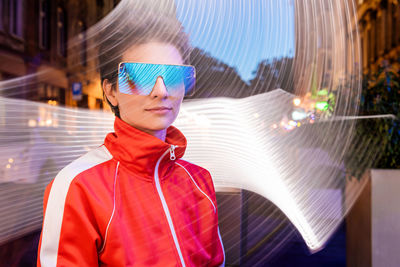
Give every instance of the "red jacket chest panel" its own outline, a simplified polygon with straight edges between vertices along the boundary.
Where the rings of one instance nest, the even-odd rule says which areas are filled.
[[[122,166],[116,180],[115,211],[111,221],[105,248],[100,257],[100,261],[104,260],[104,264],[112,266],[127,266],[131,265],[140,266],[147,266],[155,264],[162,266],[174,266],[178,258],[174,243],[160,199],[154,183],[135,177],[132,173],[126,172]],[[217,222],[213,206],[210,201],[196,186],[189,175],[180,167],[176,166],[161,178],[161,187],[168,206],[175,229],[186,263],[194,262],[197,266],[201,263],[205,264],[211,260],[214,239]]]

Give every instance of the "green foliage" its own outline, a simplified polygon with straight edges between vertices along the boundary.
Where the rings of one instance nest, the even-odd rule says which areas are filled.
[[[198,48],[194,48],[191,54],[191,64],[195,66],[197,75],[196,78],[196,84],[195,93],[191,98],[223,97],[245,97],[248,90],[248,86],[242,79],[234,67],[232,67],[213,57],[204,51]]]
[[[251,94],[257,94],[270,91],[275,89],[280,88],[288,92],[293,93],[294,87],[294,80],[293,65],[294,59],[290,57],[284,57],[271,60],[264,60],[260,61],[257,67],[256,71],[252,72],[255,74],[254,78],[250,80],[250,84]]]
[[[356,129],[357,136],[362,136],[367,141],[369,150],[374,151],[377,155],[370,155],[376,159],[371,164],[370,168],[400,168],[400,105],[400,72],[392,69],[385,61],[377,72],[366,75],[363,80],[363,87],[360,106],[360,115],[377,115],[392,114],[394,118],[378,119],[372,119],[362,120],[357,124]]]

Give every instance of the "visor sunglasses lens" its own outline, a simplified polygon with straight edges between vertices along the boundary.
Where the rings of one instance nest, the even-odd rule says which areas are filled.
[[[118,81],[118,86],[121,93],[133,95],[149,95],[155,83],[157,75],[154,78],[154,69],[152,64],[128,63],[121,63],[119,68]]]
[[[195,76],[194,67],[190,66],[169,65],[138,63],[120,63],[118,78],[118,84],[120,92],[122,93],[134,95],[146,95],[150,94],[158,77],[162,77],[165,85],[169,93],[173,93],[182,88],[183,86],[185,89],[185,94],[191,91],[194,86]]]

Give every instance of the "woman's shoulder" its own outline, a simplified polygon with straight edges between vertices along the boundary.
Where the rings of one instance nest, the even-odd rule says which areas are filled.
[[[104,168],[102,165],[109,162],[112,164],[112,156],[105,147],[104,145],[103,145],[88,152],[70,163],[61,170],[54,179],[52,183],[52,187],[62,188],[67,189],[73,184],[80,183],[78,184],[89,185],[94,184],[97,179],[101,176],[108,176],[103,172],[110,171],[110,168]]]
[[[68,224],[75,220],[78,221],[82,218],[95,218],[95,222],[105,227],[113,208],[114,194],[113,182],[106,173],[116,172],[114,166],[116,163],[105,148],[102,146],[88,152],[75,160],[62,169],[46,188],[44,195],[44,210],[45,218],[50,218],[51,224],[59,225],[64,225],[63,218],[73,218],[68,221]],[[63,215],[68,213],[67,217]],[[84,221],[89,223],[89,220]]]

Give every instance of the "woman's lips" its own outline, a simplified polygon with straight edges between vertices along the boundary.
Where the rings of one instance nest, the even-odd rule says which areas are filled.
[[[171,111],[172,109],[173,108],[165,107],[157,107],[153,108],[145,109],[147,111],[151,112],[155,114],[161,114],[159,115],[165,114]]]

